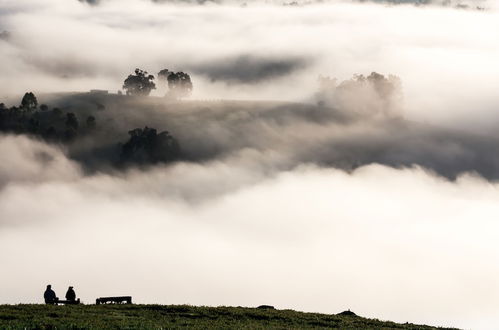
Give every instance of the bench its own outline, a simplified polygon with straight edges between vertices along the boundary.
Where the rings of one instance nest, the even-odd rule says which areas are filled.
[[[258,309],[267,309],[271,310],[275,309],[275,307],[270,305],[261,305],[256,308]]]
[[[61,300],[58,299],[53,303],[57,305],[59,304],[70,305],[75,305],[80,304],[80,299],[74,300]]]
[[[125,303],[128,304],[132,304],[132,297],[130,296],[119,296],[117,297],[101,297],[96,299],[96,305],[105,304],[121,304]]]

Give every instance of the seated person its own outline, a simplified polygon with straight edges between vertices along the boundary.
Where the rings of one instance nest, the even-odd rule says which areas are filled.
[[[51,285],[47,285],[46,291],[44,293],[44,299],[46,304],[55,304],[58,300],[55,293],[51,288]]]
[[[72,286],[69,286],[69,287],[67,291],[65,296],[68,302],[75,303],[79,303],[80,299],[76,300],[76,296],[75,291],[74,291]]]

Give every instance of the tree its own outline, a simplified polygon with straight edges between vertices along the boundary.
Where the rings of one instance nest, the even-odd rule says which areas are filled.
[[[78,128],[79,124],[77,118],[74,113],[67,113],[66,116],[66,120],[65,124],[68,129],[73,129],[75,132]]]
[[[173,72],[168,75],[167,81],[168,81],[169,92],[176,98],[189,96],[192,93],[193,87],[190,76],[186,73],[182,72],[173,73]]]
[[[34,118],[30,118],[28,121],[27,126],[27,131],[32,134],[34,134],[38,133],[39,127],[40,127],[39,122],[39,121]]]
[[[122,162],[127,163],[138,163],[145,164],[149,163],[166,162],[174,160],[178,158],[180,153],[180,149],[177,140],[166,131],[162,132],[158,134],[156,129],[147,127],[143,129],[139,128],[129,131],[130,139],[122,146],[121,157]]]
[[[167,79],[170,74],[170,73],[174,73],[172,72],[167,69],[164,69],[162,70],[158,73],[158,80],[161,80],[167,82]]]
[[[148,96],[152,90],[156,88],[154,81],[154,76],[147,73],[147,72],[137,68],[134,75],[130,75],[125,79],[124,83],[123,88],[126,92],[127,95],[131,95]]]
[[[158,82],[161,83],[161,88],[166,88],[166,87],[168,84],[168,76],[174,72],[167,70],[169,69],[162,69],[158,74]],[[167,92],[165,96],[168,95],[168,92]]]
[[[185,97],[190,95],[192,93],[193,85],[189,74],[182,72],[178,72],[176,73],[167,69],[162,69],[158,74],[158,80],[164,82],[168,84],[169,91],[166,96],[171,96],[175,98]]]
[[[320,104],[326,104],[333,107],[338,111],[345,113],[356,114],[367,118],[371,116],[396,117],[400,116],[402,101],[402,93],[401,82],[398,77],[391,75],[387,77],[376,72],[373,72],[367,76],[360,74],[356,74],[350,79],[343,81],[337,85],[337,80],[327,77],[319,77],[320,89],[317,94]]]
[[[52,112],[52,116],[56,119],[61,117],[63,114],[62,110],[61,109],[56,107],[57,108],[53,108]]]
[[[48,111],[48,106],[46,104],[42,104],[41,106],[40,104],[40,110],[46,112],[44,111]]]
[[[22,99],[21,104],[22,108],[28,111],[31,111],[37,108],[38,104],[36,96],[31,92],[27,92],[29,93],[25,93],[24,97]]]

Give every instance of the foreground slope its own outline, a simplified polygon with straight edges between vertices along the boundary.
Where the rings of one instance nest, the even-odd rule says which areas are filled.
[[[331,315],[299,312],[290,310],[276,310],[236,307],[203,307],[181,306],[143,305],[89,305],[67,306],[33,305],[2,305],[0,309],[0,329],[7,329],[138,329],[174,329],[179,328],[214,329],[314,329],[321,328],[352,329],[445,329],[411,324],[401,324],[347,315]]]

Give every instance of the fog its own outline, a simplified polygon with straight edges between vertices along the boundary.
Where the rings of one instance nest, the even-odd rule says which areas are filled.
[[[125,0],[121,1],[3,0],[0,4],[0,102],[16,106],[25,91],[34,91],[42,102],[78,113],[93,114],[106,130],[78,144],[58,145],[19,135],[0,134],[0,263],[4,271],[0,288],[0,303],[41,303],[44,287],[50,282],[60,297],[71,284],[86,304],[101,296],[132,295],[136,303],[253,306],[264,304],[306,311],[336,313],[349,309],[362,316],[396,321],[479,329],[498,328],[497,303],[499,296],[499,248],[496,237],[499,214],[498,96],[499,14],[496,1],[469,1],[466,9],[434,2],[425,5],[335,1],[287,7],[277,3],[223,1],[209,2]],[[148,126],[170,131],[180,142],[184,158],[168,164],[122,169],[113,168],[108,160],[131,128]],[[164,68],[189,72],[195,85],[191,100],[164,100],[165,89],[159,86],[149,98],[52,93],[106,89],[115,94],[136,66],[155,75]],[[337,77],[339,84],[357,74],[369,75],[372,71],[399,76],[401,84],[393,104],[371,90],[335,95],[321,102],[319,76]],[[103,155],[91,151],[97,146],[107,151]],[[95,110],[100,101],[106,110]]]
[[[170,3],[158,4],[144,0],[104,1],[98,6],[91,6],[77,1],[51,0],[42,2],[26,0],[18,1],[3,0],[1,9],[0,30],[10,32],[9,40],[0,40],[1,97],[25,92],[81,91],[97,88],[117,90],[128,73],[138,66],[154,74],[165,68],[192,72],[194,83],[194,98],[209,99],[227,98],[305,100],[317,89],[317,77],[322,74],[345,80],[354,74],[374,71],[399,75],[403,79],[407,114],[412,118],[468,128],[471,123],[483,130],[493,131],[497,121],[491,118],[495,109],[499,72],[497,67],[499,22],[496,2],[474,2],[487,10],[457,9],[451,7],[402,5],[392,6],[365,3],[331,2],[322,5],[292,6],[266,5],[256,2],[243,7],[232,1],[226,5],[208,4],[201,6]]]
[[[4,272],[1,295],[2,303],[39,302],[43,286],[50,281],[60,296],[68,285],[74,285],[84,302],[91,303],[95,297],[105,295],[132,294],[136,302],[207,304],[212,305],[255,305],[270,303],[277,307],[333,313],[349,308],[362,315],[377,318],[471,328],[494,328],[497,324],[494,301],[499,297],[496,235],[498,210],[498,186],[477,177],[467,175],[452,183],[432,175],[420,168],[397,170],[377,165],[363,167],[350,174],[337,170],[305,166],[270,177],[254,168],[243,168],[232,161],[222,164],[216,162],[200,166],[180,163],[168,168],[157,168],[150,172],[130,172],[121,177],[102,175],[79,177],[77,166],[68,162],[51,150],[55,159],[50,165],[52,173],[57,172],[60,176],[54,180],[41,163],[38,168],[20,169],[23,179],[13,179],[1,190],[0,211],[3,216],[0,244]],[[30,163],[30,157],[46,147],[32,141],[30,153],[25,150],[12,152],[13,157]],[[194,194],[198,191],[211,191],[211,199],[189,203],[178,196]],[[245,181],[244,188],[232,189],[235,181]],[[25,138],[19,137],[18,145],[27,144]],[[9,173],[8,161],[1,174]],[[45,176],[45,181],[28,180]],[[4,153],[5,139],[0,147]]]

